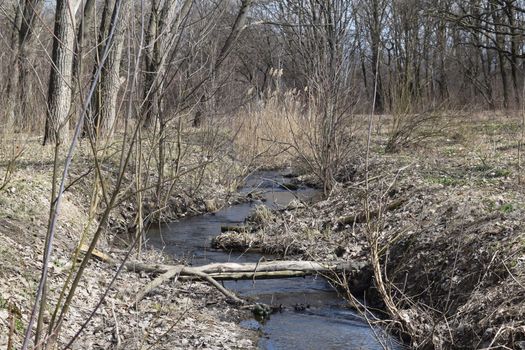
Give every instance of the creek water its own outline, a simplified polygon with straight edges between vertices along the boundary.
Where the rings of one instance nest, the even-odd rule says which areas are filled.
[[[389,348],[401,348],[380,329],[370,327],[361,316],[352,311],[327,281],[320,277],[274,279],[251,281],[226,281],[223,285],[243,296],[249,296],[263,303],[275,305],[283,305],[284,311],[271,314],[266,321],[258,321],[254,319],[243,321],[240,326],[261,331],[262,335],[258,345],[262,349],[384,349],[383,343],[388,342]],[[309,202],[319,196],[319,192],[311,188],[299,188],[293,191],[286,190],[281,185],[288,182],[280,172],[268,172],[256,173],[248,178],[245,185],[240,191],[246,193],[257,191],[264,197],[265,201],[239,204],[222,209],[216,213],[190,217],[148,231],[148,243],[179,259],[184,258],[195,266],[215,262],[256,262],[263,258],[261,254],[251,253],[247,254],[228,252],[210,248],[211,239],[221,233],[221,226],[241,225],[257,205],[263,204],[272,208],[286,206],[294,198]]]

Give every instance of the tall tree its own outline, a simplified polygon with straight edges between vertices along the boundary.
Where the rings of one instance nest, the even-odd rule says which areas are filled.
[[[169,58],[172,57],[171,52],[176,45],[181,34],[182,25],[189,14],[193,4],[193,0],[185,0],[180,6],[167,0],[152,0],[151,9],[147,32],[146,54],[145,58],[144,95],[144,103],[142,108],[142,112],[145,117],[145,125],[150,126],[158,120],[162,107],[161,98],[166,77],[167,65]]]
[[[281,0],[278,12],[278,20],[284,24],[282,32],[285,37],[283,42],[287,43],[288,54],[297,57],[296,62],[300,62],[299,71],[306,84],[305,98],[308,104],[308,114],[312,115],[311,125],[305,128],[305,133],[302,137],[308,140],[308,150],[303,150],[303,157],[322,183],[325,195],[329,194],[334,185],[346,154],[349,150],[348,139],[343,136],[348,125],[354,103],[355,92],[351,83],[355,68],[354,58],[359,44],[354,34],[355,24],[354,9],[351,2],[344,0],[325,1],[321,0]]]
[[[509,94],[508,79],[506,65],[507,60],[503,51],[506,49],[506,39],[502,25],[502,21],[503,17],[500,11],[498,0],[491,0],[491,7],[492,19],[494,24],[494,28],[496,40],[495,41],[497,49],[498,55],[498,61],[499,65],[503,96],[503,107],[508,109],[509,105]]]
[[[100,63],[105,47],[105,42],[113,31],[111,47],[102,69],[100,79],[92,101],[92,118],[86,121],[88,128],[92,128],[94,135],[101,136],[110,136],[113,134],[117,113],[117,104],[118,94],[123,81],[120,76],[120,70],[122,58],[122,52],[124,44],[124,33],[130,8],[130,1],[125,1],[121,8],[118,7],[119,3],[114,0],[106,0],[104,7],[99,32],[99,37],[97,45],[99,48],[93,71],[94,75]],[[115,20],[118,14],[120,12],[119,21]]]
[[[520,107],[520,96],[518,74],[519,69],[520,71],[520,66],[518,58],[520,46],[520,42],[522,35],[518,31],[516,24],[516,14],[517,12],[514,3],[517,1],[511,0],[504,0],[504,10],[506,18],[506,22],[508,25],[508,33],[510,37],[510,58],[509,60],[511,68],[511,74],[513,86],[515,105],[516,109]]]
[[[24,123],[28,118],[28,105],[32,90],[30,82],[28,78],[32,59],[29,50],[38,22],[36,19],[42,9],[44,0],[26,0],[20,1],[16,4],[16,14],[13,23],[13,30],[11,38],[12,62],[7,85],[7,104],[6,109],[9,121],[18,127],[22,127]]]
[[[56,4],[52,60],[52,67],[50,75],[48,91],[48,111],[46,117],[44,140],[44,145],[50,143],[60,143],[66,140],[68,135],[68,124],[72,93],[72,79],[75,33],[75,15],[82,0],[57,0]]]
[[[373,99],[375,103],[374,107],[376,112],[383,112],[384,108],[383,87],[381,71],[381,60],[382,38],[382,34],[384,30],[384,20],[387,7],[387,2],[383,0],[370,0],[364,6],[365,27],[366,26],[369,34],[370,52],[370,63],[372,75],[372,90],[374,94]]]

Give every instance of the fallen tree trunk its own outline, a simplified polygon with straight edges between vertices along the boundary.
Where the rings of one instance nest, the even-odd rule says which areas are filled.
[[[175,265],[171,267],[164,273],[156,278],[143,289],[137,296],[135,305],[143,299],[148,294],[165,282],[173,278],[188,279],[198,279],[205,280],[211,284],[232,301],[239,304],[246,304],[246,302],[217,282],[217,280],[238,280],[261,279],[269,279],[299,277],[315,274],[320,274],[351,269],[355,269],[357,266],[350,264],[340,264],[330,263],[324,264],[308,261],[272,261],[274,262],[250,263],[217,263],[194,267],[188,267],[180,265]]]
[[[215,263],[194,267],[190,267],[182,265],[170,265],[148,264],[136,262],[126,262],[125,266],[127,270],[137,272],[144,272],[160,274],[141,291],[137,296],[135,304],[141,300],[148,294],[165,282],[173,278],[192,279],[199,279],[207,281],[211,284],[227,297],[233,301],[240,304],[245,304],[246,302],[230,291],[222,286],[217,280],[231,280],[273,278],[280,278],[301,277],[316,274],[326,274],[335,272],[354,271],[362,267],[357,263],[351,263],[300,261],[269,261],[271,262],[248,263]],[[104,262],[118,266],[119,262],[108,255],[96,250],[93,253],[93,257]],[[79,249],[84,253],[88,248],[83,246]]]
[[[349,269],[353,267],[352,263],[323,262],[305,261],[269,261],[271,262],[249,263],[215,263],[191,268],[209,274],[219,275],[223,274],[225,276],[229,273],[241,273],[246,272],[250,273],[277,272],[283,272],[287,271],[294,272],[301,272],[303,275],[332,272],[332,271]]]
[[[366,222],[367,218],[366,212],[361,212],[361,213],[354,215],[345,216],[338,219],[337,223],[340,228],[346,225],[357,223],[362,223]],[[382,211],[383,212],[389,211],[397,209],[403,205],[407,200],[407,198],[401,198],[394,201],[385,207]],[[368,219],[373,219],[378,216],[381,211],[379,210],[369,211]]]
[[[238,232],[236,233],[249,232],[250,230],[251,229],[247,226],[221,226],[221,232]]]
[[[197,272],[208,274],[217,277],[223,276],[225,277],[232,276],[231,279],[237,279],[233,277],[237,273],[250,273],[256,276],[272,276],[270,275],[285,277],[291,272],[297,276],[303,276],[320,273],[339,272],[346,270],[353,270],[358,266],[354,263],[301,261],[274,261],[254,263],[215,263],[193,267],[189,267],[182,265],[148,264],[131,261],[125,263],[126,269],[130,271],[163,274],[174,269],[181,269],[181,276],[185,275],[185,271],[189,274]],[[95,258],[104,262],[115,265],[119,263],[117,260],[102,252],[95,250],[92,255]],[[87,248],[83,246],[80,251],[85,252]]]

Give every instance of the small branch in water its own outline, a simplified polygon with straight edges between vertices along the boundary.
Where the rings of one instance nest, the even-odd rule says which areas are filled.
[[[221,231],[222,233],[227,232],[235,232],[239,233],[242,232],[249,232],[252,230],[247,226],[221,226]]]

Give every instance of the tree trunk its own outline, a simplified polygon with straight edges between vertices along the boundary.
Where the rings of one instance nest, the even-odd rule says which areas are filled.
[[[18,38],[18,34],[20,30],[22,19],[23,9],[21,3],[18,3],[15,18],[13,25],[13,32],[11,38],[10,48],[13,53],[14,60],[11,63],[11,70],[8,76],[6,95],[6,120],[11,126],[15,121],[18,114],[16,109],[17,107],[16,99],[18,95],[19,87],[19,70],[20,44]]]
[[[380,59],[381,31],[381,24],[380,5],[378,0],[373,0],[371,6],[371,17],[369,21],[370,28],[371,50],[371,67],[373,82],[372,84],[374,93],[374,109],[376,113],[382,113],[384,108],[383,103],[382,85]]]
[[[509,23],[509,29],[511,49],[511,55],[510,59],[511,67],[511,75],[512,79],[514,96],[515,104],[514,108],[519,109],[520,107],[520,95],[518,77],[518,64],[519,66],[518,58],[519,50],[520,46],[518,33],[516,31],[516,23],[514,15],[513,6],[512,1],[506,0],[505,3],[506,4],[505,9],[508,25]]]
[[[84,77],[85,69],[84,63],[86,58],[84,58],[87,34],[89,30],[94,28],[95,8],[95,0],[85,0],[82,12],[79,17],[79,21],[76,36],[74,53],[73,64],[73,70],[72,74],[74,83],[72,87],[72,101],[76,101],[79,96],[80,91],[79,87]],[[76,104],[73,102],[71,113],[76,115],[78,110]]]
[[[446,66],[445,62],[446,58],[447,42],[447,28],[445,20],[440,18],[438,21],[438,30],[437,34],[438,46],[437,56],[438,66],[438,87],[440,102],[448,100],[449,96],[446,71]]]
[[[506,60],[503,50],[505,50],[505,36],[501,32],[502,28],[501,23],[501,17],[498,13],[497,3],[493,2],[491,3],[492,17],[494,22],[494,26],[496,41],[497,48],[500,73],[502,85],[503,99],[503,106],[505,109],[509,107],[508,80],[505,62]]]
[[[74,46],[75,26],[75,20],[74,16],[79,4],[79,0],[67,1],[69,0],[56,0],[56,7],[53,46],[52,58],[53,66],[51,70],[48,91],[48,110],[46,118],[44,141],[44,145],[65,142],[68,138],[68,129],[67,125],[71,103],[72,91],[72,70]]]
[[[37,15],[41,11],[43,4],[43,0],[25,0],[24,2],[20,1],[17,7],[15,18],[13,25],[13,33],[11,37],[11,49],[13,53],[13,61],[11,67],[11,73],[8,78],[7,89],[7,108],[8,120],[18,128],[26,127],[32,121],[28,119],[30,114],[28,107],[29,99],[32,96],[29,75],[31,58],[28,49],[32,39]]]
[[[118,94],[122,83],[120,75],[120,70],[123,46],[124,46],[124,32],[129,6],[129,1],[124,1],[120,9],[116,7],[120,5],[114,0],[108,0],[105,4],[103,15],[100,28],[99,48],[105,48],[104,42],[112,31],[114,32],[112,45],[102,70],[99,83],[94,96],[94,100],[92,104],[94,108],[94,118],[93,122],[95,130],[94,134],[100,136],[111,137],[113,133],[116,119]],[[102,57],[103,49],[99,49],[98,62]],[[114,20],[118,10],[120,14],[118,20]]]
[[[143,102],[142,113],[144,120],[143,125],[148,128],[153,126],[158,117],[158,113],[157,109],[158,105],[158,98],[159,92],[158,86],[155,86],[159,80],[159,78],[162,74],[158,46],[160,45],[160,41],[165,39],[158,37],[158,33],[162,32],[162,28],[159,28],[160,6],[158,0],[153,0],[151,6],[151,10],[146,37],[146,46],[144,83],[143,94],[144,104]]]

